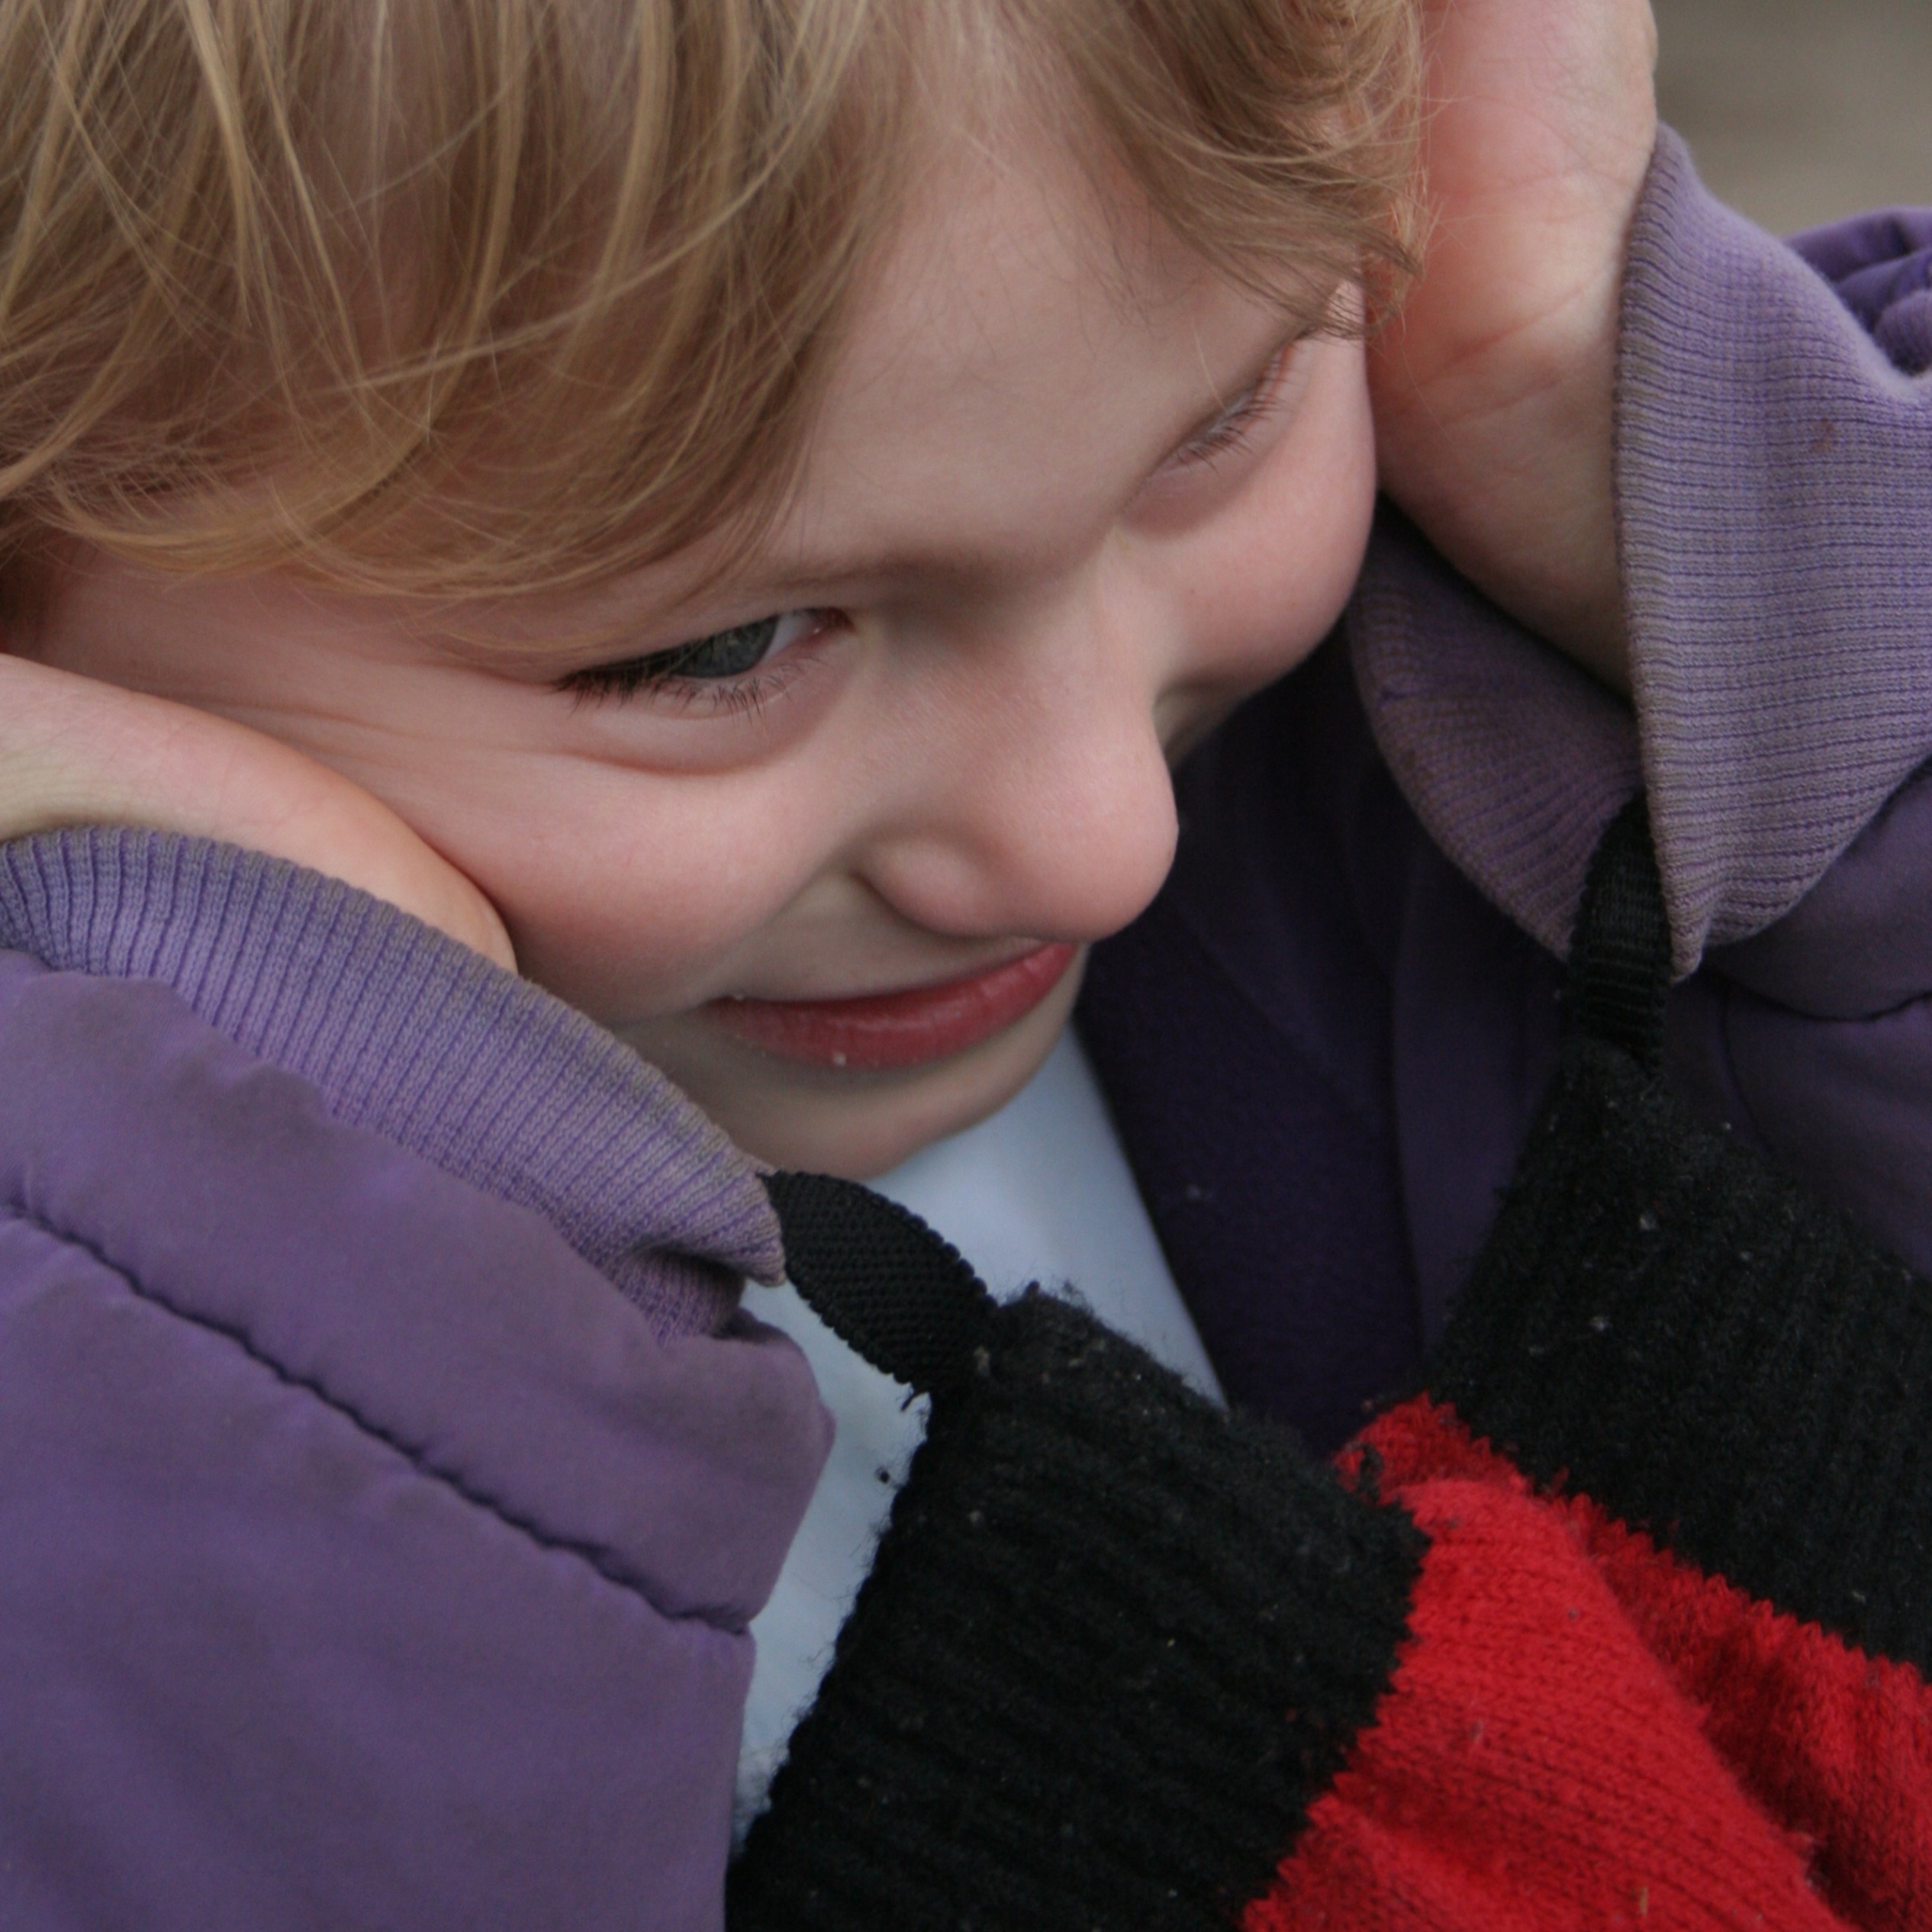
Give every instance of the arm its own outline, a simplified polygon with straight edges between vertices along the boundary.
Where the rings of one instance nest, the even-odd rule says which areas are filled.
[[[1562,950],[1596,832],[1640,782],[1649,787],[1682,973],[1705,962],[1678,994],[1672,1072],[1706,1118],[1726,1122],[1922,1270],[1932,1268],[1932,1049],[1923,911],[1932,848],[1924,764],[1932,755],[1932,383],[1922,372],[1932,262],[1926,216],[1898,212],[1778,243],[1712,202],[1667,136],[1645,190],[1628,284],[1619,466],[1638,695],[1635,716],[1434,559],[1412,530],[1384,528],[1351,620],[1358,674],[1379,746],[1433,838],[1491,899],[1553,951]]]
[[[1894,365],[1867,326],[1902,350],[1910,346],[1911,254],[1895,260],[1888,293],[1849,301],[1803,259],[1711,200],[1675,140],[1661,144],[1627,274],[1618,420],[1618,499],[1640,740],[1684,967],[1701,944],[1723,945],[1762,930],[1792,910],[1932,748],[1932,388],[1919,364]]]
[[[1353,630],[1376,737],[1436,841],[1504,910],[1560,952],[1595,836],[1641,771],[1651,796],[1681,971],[1787,914],[1932,748],[1932,688],[1926,681],[1932,560],[1916,536],[1932,525],[1932,334],[1926,218],[1904,211],[1798,237],[1793,252],[1713,202],[1667,133],[1650,155],[1649,20],[1642,0],[1579,0],[1561,8],[1486,0],[1426,8],[1433,44],[1428,158],[1434,235],[1420,284],[1372,366],[1384,487],[1461,579],[1386,541],[1372,556]],[[1636,734],[1590,681],[1569,676],[1526,626],[1636,702]]]
[[[796,1352],[769,1333],[717,1336],[662,1300],[680,1276],[634,1272],[632,1293],[659,1292],[650,1322],[587,1256],[669,1243],[733,1256],[717,1175],[697,1204],[626,1196],[603,1174],[594,1201],[572,1195],[526,1132],[494,1138],[507,1102],[494,1071],[562,1130],[572,1170],[606,1147],[633,1173],[640,1118],[676,1168],[656,1089],[595,1055],[552,1001],[359,895],[244,854],[196,872],[182,842],[100,833],[0,848],[0,920],[64,964],[0,950],[0,1918],[24,1923],[192,1928],[717,1927],[752,1616],[768,1589],[824,1450],[826,1424]],[[457,962],[445,975],[383,973],[414,946]]]
[[[1698,182],[1679,142],[1662,137],[1633,226],[1618,383],[1616,483],[1635,717],[1396,526],[1378,538],[1350,625],[1358,674],[1378,742],[1432,836],[1490,897],[1552,950],[1562,950],[1595,837],[1640,776],[1650,793],[1681,972],[1790,914],[1932,748],[1932,685],[1928,682],[1932,557],[1916,535],[1932,526],[1932,385],[1882,354],[1862,319],[1903,350],[1923,313],[1923,258],[1914,250],[1864,266],[1865,296],[1845,300],[1799,256],[1714,202]],[[1896,222],[1882,227],[1894,245],[1910,238]]]

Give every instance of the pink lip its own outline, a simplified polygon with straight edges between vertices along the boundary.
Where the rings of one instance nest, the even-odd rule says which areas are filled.
[[[718,1000],[704,1009],[722,1028],[741,1040],[786,1060],[843,1070],[871,1071],[915,1066],[960,1053],[1012,1024],[1042,1001],[1070,967],[1078,949],[1070,944],[1054,942],[986,972],[947,983],[854,998],[819,1000]]]

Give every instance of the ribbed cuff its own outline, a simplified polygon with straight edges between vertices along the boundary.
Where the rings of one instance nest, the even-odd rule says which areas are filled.
[[[1792,909],[1932,748],[1932,388],[1895,369],[1822,274],[1702,190],[1682,142],[1663,132],[1631,239],[1624,286],[1616,420],[1619,540],[1646,778],[1682,971],[1703,950],[1760,932]]]
[[[1706,950],[1758,934],[1791,911],[1932,749],[1932,386],[1895,368],[1820,272],[1704,190],[1681,141],[1663,130],[1636,213],[1624,275],[1616,388],[1616,496],[1635,713],[1462,580],[1399,518],[1384,514],[1348,616],[1352,656],[1376,741],[1432,838],[1496,905],[1560,956],[1598,836],[1641,782],[1648,790],[1681,976],[1694,970]],[[1865,312],[1882,340],[1922,326],[1916,298],[1888,283],[1889,308]]]
[[[1591,857],[1605,826],[1642,784],[1636,724],[1628,706],[1583,670],[1528,632],[1447,565],[1402,514],[1384,503],[1347,619],[1352,664],[1378,748],[1431,839],[1486,898],[1558,958],[1565,952]]]
[[[1390,1678],[1425,1540],[1403,1513],[1348,1491],[1275,1430],[1220,1409],[1078,1308],[1036,1292],[986,1312],[965,1375],[936,1378],[931,1424],[813,1710],[801,1723],[730,1884],[732,1932],[782,1928],[1134,1928],[1134,1932],[1221,1931],[1244,1902],[1261,1894]],[[788,1247],[806,1247],[788,1214]]]
[[[740,1276],[777,1280],[784,1266],[775,1219],[754,1166],[674,1084],[618,1040],[557,999],[388,904],[324,875],[231,846],[149,832],[94,826],[26,838],[0,847],[0,946],[28,952],[56,970],[158,981],[174,989],[201,1018],[250,1053],[312,1082],[334,1118],[381,1133],[480,1190],[539,1212],[638,1304],[660,1336],[715,1331],[735,1309]]]

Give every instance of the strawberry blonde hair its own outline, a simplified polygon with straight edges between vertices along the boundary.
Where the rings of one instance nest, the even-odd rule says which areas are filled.
[[[349,588],[442,597],[559,590],[616,574],[770,511],[791,477],[854,298],[891,232],[924,130],[958,103],[1031,90],[1215,268],[1283,298],[1349,278],[1385,294],[1406,265],[1412,214],[1418,55],[1412,0],[0,0],[0,564],[63,537],[169,569],[290,568]]]

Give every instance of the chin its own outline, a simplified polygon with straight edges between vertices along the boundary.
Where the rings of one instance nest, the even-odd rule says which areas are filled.
[[[1048,1058],[1072,1012],[1084,960],[1070,969],[1044,1000],[1017,1022],[970,1048],[928,1065],[877,1072],[852,1072],[788,1061],[726,1038],[694,1016],[626,1030],[626,1037],[682,1087],[750,1155],[776,1168],[807,1170],[864,1181],[884,1174],[922,1148],[986,1118],[1020,1091]]]

